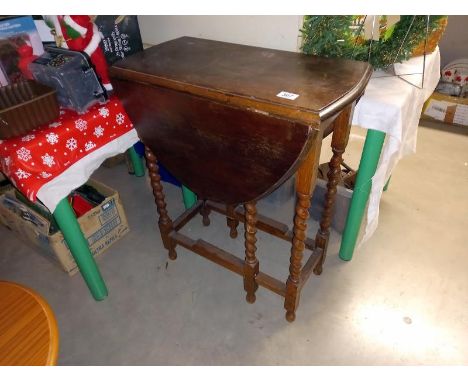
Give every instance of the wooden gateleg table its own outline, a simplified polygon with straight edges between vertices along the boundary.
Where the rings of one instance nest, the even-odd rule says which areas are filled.
[[[327,250],[332,215],[342,156],[348,141],[351,117],[355,103],[363,93],[371,74],[371,67],[367,63],[323,58],[294,53],[194,38],[184,37],[150,48],[118,63],[110,70],[116,90],[146,147],[147,164],[159,217],[159,227],[162,239],[171,259],[177,259],[176,246],[180,245],[242,276],[247,302],[254,303],[257,286],[263,286],[283,297],[287,321],[294,321],[302,289],[311,274],[321,274]],[[241,259],[203,240],[190,238],[179,231],[183,226],[200,213],[208,226],[210,210],[226,215],[231,237],[236,238],[239,221],[245,225],[245,258]],[[262,272],[256,254],[256,233],[259,229],[292,243],[288,279],[284,282]],[[297,198],[293,232],[286,225],[257,214],[256,201],[272,192],[296,173]],[[317,175],[322,139],[332,132],[332,151],[324,211],[315,240],[306,236],[310,202]],[[198,202],[174,221],[168,216],[157,160],[198,196]],[[305,252],[309,255],[304,264],[302,260]]]

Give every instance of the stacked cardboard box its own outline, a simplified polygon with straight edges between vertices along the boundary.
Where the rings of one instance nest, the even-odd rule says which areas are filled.
[[[33,247],[40,253],[59,265],[68,275],[73,275],[79,271],[60,230],[52,234],[50,228],[51,224],[49,220],[35,210],[26,205],[17,198],[13,188],[0,195],[0,222]],[[130,231],[123,207],[118,192],[94,180],[90,180],[87,184],[93,187],[105,197],[104,201],[77,219],[94,257],[98,256]]]
[[[468,126],[468,98],[458,97],[448,95],[436,92],[434,92],[424,105],[422,115],[422,119],[435,121],[435,120],[450,124],[462,126]]]

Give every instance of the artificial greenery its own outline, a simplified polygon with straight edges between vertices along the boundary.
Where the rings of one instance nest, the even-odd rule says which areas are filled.
[[[389,29],[380,34],[378,41],[364,40],[357,24],[360,16],[305,16],[303,27],[301,31],[303,35],[303,42],[302,49],[304,53],[328,57],[338,57],[349,58],[364,61],[369,61],[376,69],[385,68],[396,62],[401,62],[410,58],[413,50],[418,44],[426,38],[427,16],[401,16],[399,21]],[[429,16],[429,33],[437,29],[441,18],[446,16]]]

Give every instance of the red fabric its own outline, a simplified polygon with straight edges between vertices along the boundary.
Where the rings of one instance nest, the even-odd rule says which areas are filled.
[[[66,27],[64,26],[65,22],[64,18],[60,16],[59,20],[62,25],[62,31],[63,35],[67,42],[68,47],[73,50],[82,51],[86,48],[93,35],[93,24],[89,16],[75,16],[70,15],[70,18],[79,25],[86,29],[86,33],[84,36],[75,38],[73,39],[68,35]],[[69,27],[73,28],[72,26]]]
[[[85,36],[72,39],[68,36],[66,27],[64,26],[65,22],[62,16],[58,19],[62,25],[62,32],[69,48],[70,49],[76,51],[84,51],[90,42],[94,34],[93,25],[94,25],[89,16],[85,15],[70,15],[70,18],[79,25],[85,28],[86,32]],[[97,74],[100,78],[103,84],[110,84],[110,79],[108,73],[108,67],[106,58],[101,48],[98,46],[91,55],[90,59],[94,66]]]
[[[116,97],[112,97],[107,103],[94,105],[84,114],[78,114],[74,111],[66,109],[61,109],[59,118],[52,123],[40,127],[21,137],[0,141],[0,162],[2,171],[15,185],[18,189],[32,201],[36,200],[37,191],[45,184],[53,179],[82,158],[131,130],[133,126],[120,102]]]

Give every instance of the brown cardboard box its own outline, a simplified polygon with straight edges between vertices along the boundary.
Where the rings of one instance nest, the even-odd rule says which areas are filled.
[[[450,124],[464,126],[468,126],[468,98],[457,97],[451,96],[436,92],[434,92],[424,105],[422,115],[422,119],[431,120],[436,120]]]
[[[69,275],[73,275],[79,271],[60,231],[53,234],[49,234],[50,223],[47,219],[18,200],[12,190],[0,196],[0,222],[16,233],[25,241],[31,245],[42,254],[62,267]],[[106,197],[102,203],[80,217],[78,221],[94,257],[100,255],[129,231],[127,220],[119,195],[116,191],[94,180],[90,180],[86,183],[95,188]]]

